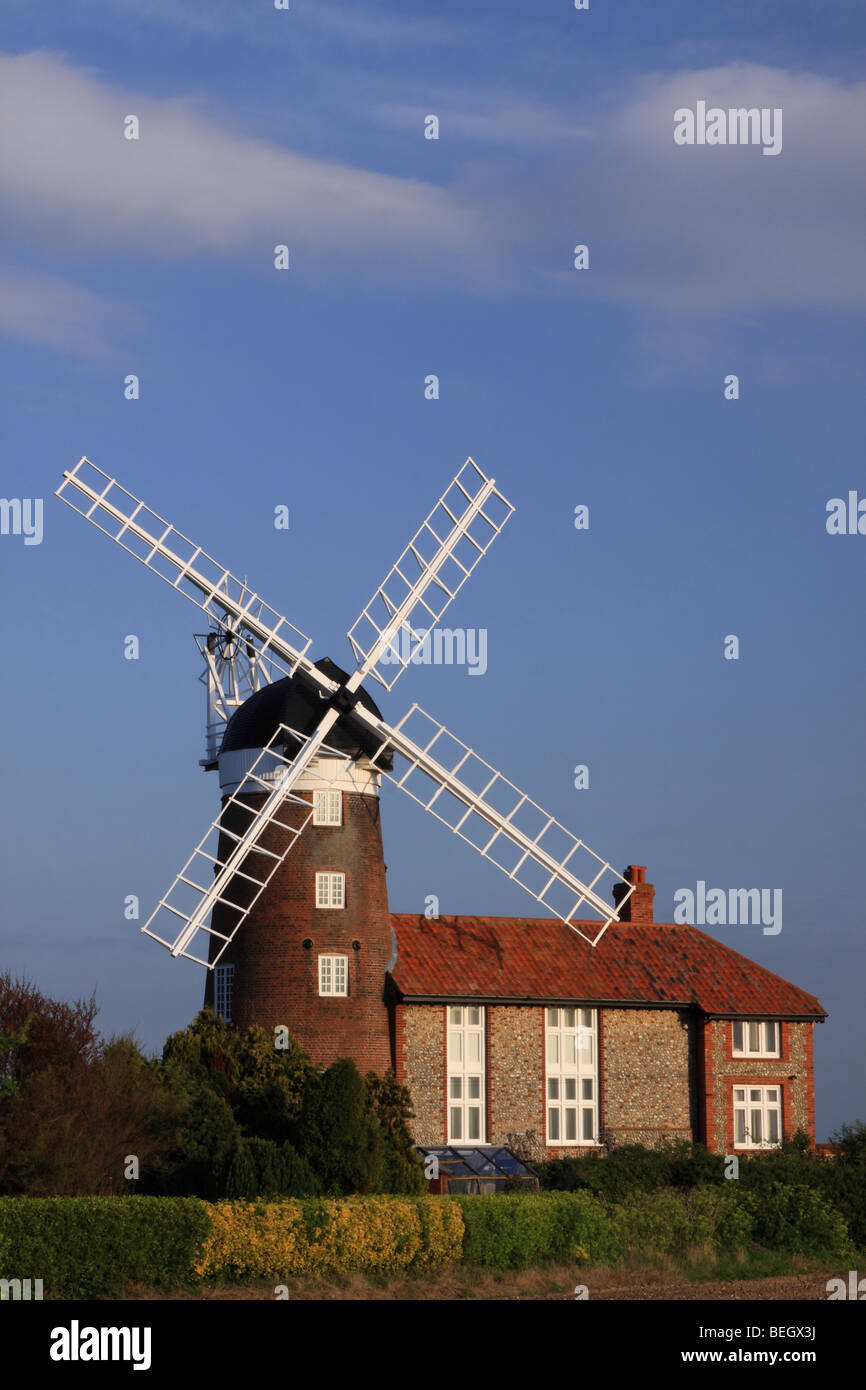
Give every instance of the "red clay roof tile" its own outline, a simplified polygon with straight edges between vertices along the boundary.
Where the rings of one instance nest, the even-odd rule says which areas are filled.
[[[594,949],[557,919],[446,917],[435,919],[405,914],[391,914],[398,945],[398,960],[390,975],[403,998],[565,1000],[664,1005],[695,1005],[707,1014],[775,1015],[820,1018],[827,1016],[816,998],[690,925],[613,923]]]

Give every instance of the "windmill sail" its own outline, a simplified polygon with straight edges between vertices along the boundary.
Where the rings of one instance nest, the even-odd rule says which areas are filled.
[[[363,677],[369,674],[390,690],[425,640],[426,634],[438,621],[512,515],[514,508],[470,457],[446,489],[347,634]]]
[[[489,860],[591,945],[596,945],[612,922],[620,919],[598,890],[615,882],[628,886],[618,906],[635,890],[615,869],[415,703],[397,725],[389,729],[372,761],[381,768],[383,775]],[[577,915],[583,907],[603,920],[600,929],[590,935]],[[408,766],[392,773],[382,766],[381,759],[390,751],[399,755]],[[359,708],[357,716],[372,726],[376,722],[367,711]]]
[[[617,917],[601,894],[607,876],[626,887],[618,906],[635,890],[610,865],[416,704],[393,729],[359,702],[359,689],[368,674],[390,689],[515,510],[471,458],[459,471],[347,634],[359,665],[343,685],[325,675],[306,654],[312,641],[210,557],[85,457],[65,477],[56,495],[201,609],[228,639],[254,642],[255,679],[272,680],[274,672],[305,673],[324,695],[319,723],[309,738],[281,726],[204,837],[142,930],[173,952],[213,967],[312,817],[311,803],[291,790],[303,775],[316,776],[313,765],[328,733],[343,713],[351,713],[375,735],[374,766],[593,946]],[[212,687],[209,709],[211,758],[229,707],[217,662],[208,665]],[[600,930],[590,934],[577,914],[584,907],[603,920]],[[393,773],[388,765],[393,751],[407,763],[404,771]],[[286,735],[303,745],[293,757],[286,756]],[[268,794],[258,809],[247,800],[250,791]],[[204,958],[197,953],[202,936],[213,939]],[[328,749],[341,765],[337,777],[352,759]],[[210,916],[219,907],[219,926]]]
[[[325,790],[344,773],[353,759],[325,745],[318,734],[311,739],[282,724],[209,828],[141,930],[173,953],[212,969],[245,920],[261,894],[304,831],[313,815],[312,800],[291,791],[302,775],[315,778]],[[338,761],[336,771],[327,779],[310,766],[315,755]],[[249,795],[267,793],[267,799],[259,808],[250,803]],[[285,756],[286,745],[302,744],[294,757]],[[220,910],[220,928],[210,917],[218,905]]]
[[[276,665],[282,674],[293,674],[299,666],[326,687],[336,688],[321,675],[306,654],[312,641],[205,552],[84,456],[73,470],[64,472],[64,480],[54,494],[208,615],[219,628],[249,632],[259,642],[259,656]]]

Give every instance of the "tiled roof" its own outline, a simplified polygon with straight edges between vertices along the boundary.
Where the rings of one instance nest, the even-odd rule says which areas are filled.
[[[398,945],[398,958],[390,977],[404,999],[566,1000],[630,1004],[695,1005],[705,1013],[824,1018],[826,1013],[814,997],[690,925],[613,923],[595,948],[590,946],[558,920],[466,917],[430,919],[423,916],[391,914]]]

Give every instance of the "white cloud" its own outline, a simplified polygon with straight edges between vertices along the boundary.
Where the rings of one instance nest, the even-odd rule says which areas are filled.
[[[400,178],[296,154],[279,144],[238,134],[224,121],[211,119],[182,100],[160,100],[117,92],[53,55],[38,53],[0,59],[0,123],[8,135],[0,147],[0,177],[7,203],[7,223],[64,244],[174,256],[198,252],[222,254],[244,250],[264,265],[273,245],[286,242],[300,261],[331,269],[366,258],[390,267],[395,257],[428,268],[438,257],[450,265],[472,255],[483,222],[480,216],[447,191],[418,180]],[[122,120],[130,113],[140,118],[140,140],[125,140]]]
[[[847,86],[823,77],[743,64],[645,80],[615,120],[600,159],[591,158],[587,168],[576,172],[569,199],[576,242],[592,238],[596,252],[593,275],[583,274],[582,293],[670,310],[726,310],[768,307],[859,306],[866,304],[866,277],[863,273],[862,230],[866,209],[863,132],[866,128],[866,83]],[[702,100],[719,107],[782,107],[783,143],[780,154],[765,158],[758,146],[676,146],[673,141],[674,111]]]
[[[117,328],[132,325],[136,319],[126,308],[108,303],[98,296],[57,276],[19,271],[0,267],[0,331],[35,345],[53,347],[83,356],[102,357],[113,351],[113,338]]]
[[[447,188],[297,154],[274,141],[240,134],[224,119],[211,119],[191,102],[121,94],[54,55],[0,56],[0,119],[8,136],[0,147],[0,179],[6,195],[6,226],[37,242],[83,254],[159,257],[220,256],[266,268],[274,245],[285,241],[305,279],[367,281],[567,294],[623,304],[660,315],[740,315],[770,308],[865,307],[861,244],[866,205],[862,133],[866,126],[866,84],[848,85],[820,76],[741,64],[645,78],[583,123],[553,107],[454,89],[448,98],[464,135],[487,145]],[[673,144],[674,111],[701,99],[718,106],[783,107],[783,149],[770,159],[757,147],[684,147]],[[591,270],[571,270],[571,248],[580,241],[591,245]],[[122,118],[131,111],[141,118],[141,140],[123,139]],[[404,118],[410,105],[384,101],[376,109],[390,119]]]

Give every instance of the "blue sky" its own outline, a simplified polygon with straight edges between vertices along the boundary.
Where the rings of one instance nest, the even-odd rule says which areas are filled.
[[[488,673],[472,680],[462,668],[413,667],[379,703],[395,719],[416,699],[617,866],[647,864],[659,920],[671,920],[680,887],[782,888],[783,932],[769,937],[757,925],[707,928],[730,945],[819,996],[830,1017],[816,1032],[818,1135],[866,1114],[863,1012],[864,535],[828,536],[826,502],[865,489],[863,396],[864,20],[855,3],[627,4],[389,7],[154,0],[81,0],[75,7],[8,0],[0,40],[0,328],[4,496],[45,498],[43,544],[0,536],[4,602],[3,967],[64,998],[97,993],[105,1030],[131,1029],[153,1050],[200,1005],[202,972],[148,943],[122,915],[125,895],[138,893],[146,916],[214,815],[218,787],[197,765],[204,730],[194,611],[52,498],[62,471],[85,453],[314,636],[314,652],[347,663],[346,629],[450,478],[471,454],[518,510],[449,613],[449,623],[488,629]],[[392,907],[411,912],[436,892],[443,912],[529,914],[532,901],[390,789],[382,801]],[[696,103],[783,108],[784,149],[675,147],[673,110]],[[572,269],[574,244],[590,245],[590,270]],[[273,247],[290,245],[291,270],[273,269]],[[139,635],[141,660],[123,660],[123,638]],[[140,140],[122,139],[126,114],[139,115]],[[126,374],[140,376],[140,400],[123,399]],[[591,508],[587,532],[571,524],[577,503]],[[740,660],[723,659],[726,635],[740,637]],[[723,399],[727,374],[739,375],[740,400]],[[276,505],[290,507],[289,531],[272,527]],[[439,117],[440,139],[424,140],[424,116]],[[427,374],[440,376],[440,399],[424,400]],[[589,765],[590,788],[573,789],[577,763]]]

